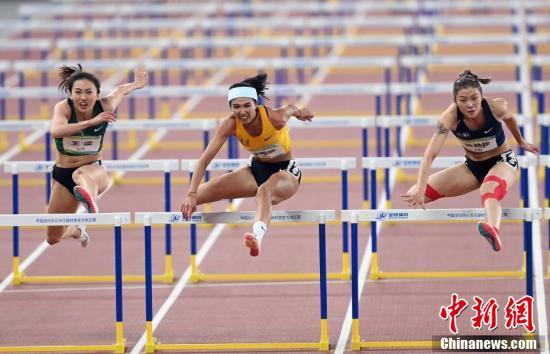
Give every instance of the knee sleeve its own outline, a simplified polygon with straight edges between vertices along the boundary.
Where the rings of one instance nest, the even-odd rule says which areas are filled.
[[[483,206],[485,202],[485,201],[490,198],[495,199],[499,201],[503,199],[507,193],[507,185],[506,181],[496,176],[492,175],[491,175],[484,178],[483,183],[487,182],[488,181],[493,181],[498,183],[497,187],[495,188],[493,192],[489,192],[482,194],[481,198],[482,204]]]
[[[443,197],[442,195],[438,193],[435,189],[428,184],[427,183],[425,194],[425,196],[429,198],[431,200],[429,201],[434,201]]]

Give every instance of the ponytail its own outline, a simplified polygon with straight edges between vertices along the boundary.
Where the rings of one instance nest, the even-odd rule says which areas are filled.
[[[472,73],[471,70],[466,70],[459,74],[459,77],[455,81],[453,85],[453,97],[457,97],[456,96],[459,90],[466,88],[472,87],[478,89],[482,92],[481,84],[487,85],[491,82],[491,78],[484,78],[480,77],[476,74]]]
[[[87,80],[92,82],[96,88],[99,95],[100,91],[100,83],[97,77],[90,73],[83,71],[81,64],[77,64],[76,66],[70,66],[64,65],[59,68],[59,73],[60,83],[58,89],[63,92],[70,94],[72,90],[75,81],[83,79]]]
[[[266,99],[268,98],[265,95],[265,91],[268,90],[267,85],[267,73],[261,73],[253,77],[248,78],[238,83],[233,84],[228,88],[231,89],[237,87],[251,87],[255,89],[257,93],[258,97],[262,97]]]

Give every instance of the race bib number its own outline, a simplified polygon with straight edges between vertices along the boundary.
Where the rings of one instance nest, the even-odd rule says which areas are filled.
[[[472,140],[460,140],[465,150],[478,153],[483,152],[490,151],[498,147],[496,137],[491,137]]]
[[[267,160],[279,157],[285,154],[282,148],[277,144],[273,144],[266,147],[255,149],[250,150],[250,151],[254,156],[256,158],[259,160]]]
[[[63,137],[63,150],[69,153],[88,154],[94,154],[98,152],[100,148],[101,142],[101,136],[73,136],[69,137]]]
[[[511,166],[513,168],[517,169],[518,167],[518,162],[516,157],[512,150],[507,152],[501,155],[504,162]]]
[[[286,170],[296,177],[300,182],[301,176],[301,171],[294,160],[291,160]]]

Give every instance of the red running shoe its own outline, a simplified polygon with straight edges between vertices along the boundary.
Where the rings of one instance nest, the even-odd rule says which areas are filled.
[[[98,213],[98,208],[95,202],[87,190],[80,186],[75,186],[73,189],[74,194],[77,200],[82,203],[87,210],[88,213]]]
[[[258,256],[260,252],[259,244],[254,234],[249,232],[246,232],[244,236],[244,242],[246,247],[250,249],[249,254],[254,257]]]
[[[494,251],[501,251],[502,245],[499,236],[499,231],[484,221],[480,221],[477,225],[479,233],[490,243]]]

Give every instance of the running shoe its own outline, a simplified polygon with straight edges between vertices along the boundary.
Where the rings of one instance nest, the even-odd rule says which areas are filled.
[[[81,247],[85,248],[87,247],[90,240],[90,238],[86,231],[82,230],[79,239],[81,246]]]
[[[74,239],[78,240],[83,248],[87,247],[88,244],[90,240],[90,237],[88,233],[87,235],[86,229],[86,225],[75,225],[76,229],[80,230],[80,235],[78,236],[73,236]]]
[[[95,202],[87,190],[80,186],[75,186],[73,190],[75,196],[77,200],[83,204],[86,209],[88,213],[98,213],[98,208]]]
[[[493,227],[484,221],[480,221],[477,225],[479,233],[490,243],[494,251],[500,251],[502,247],[501,241],[500,241],[498,229]]]
[[[258,256],[260,252],[260,249],[258,241],[253,233],[247,232],[244,236],[244,242],[246,247],[249,248],[249,254],[254,257]]]

